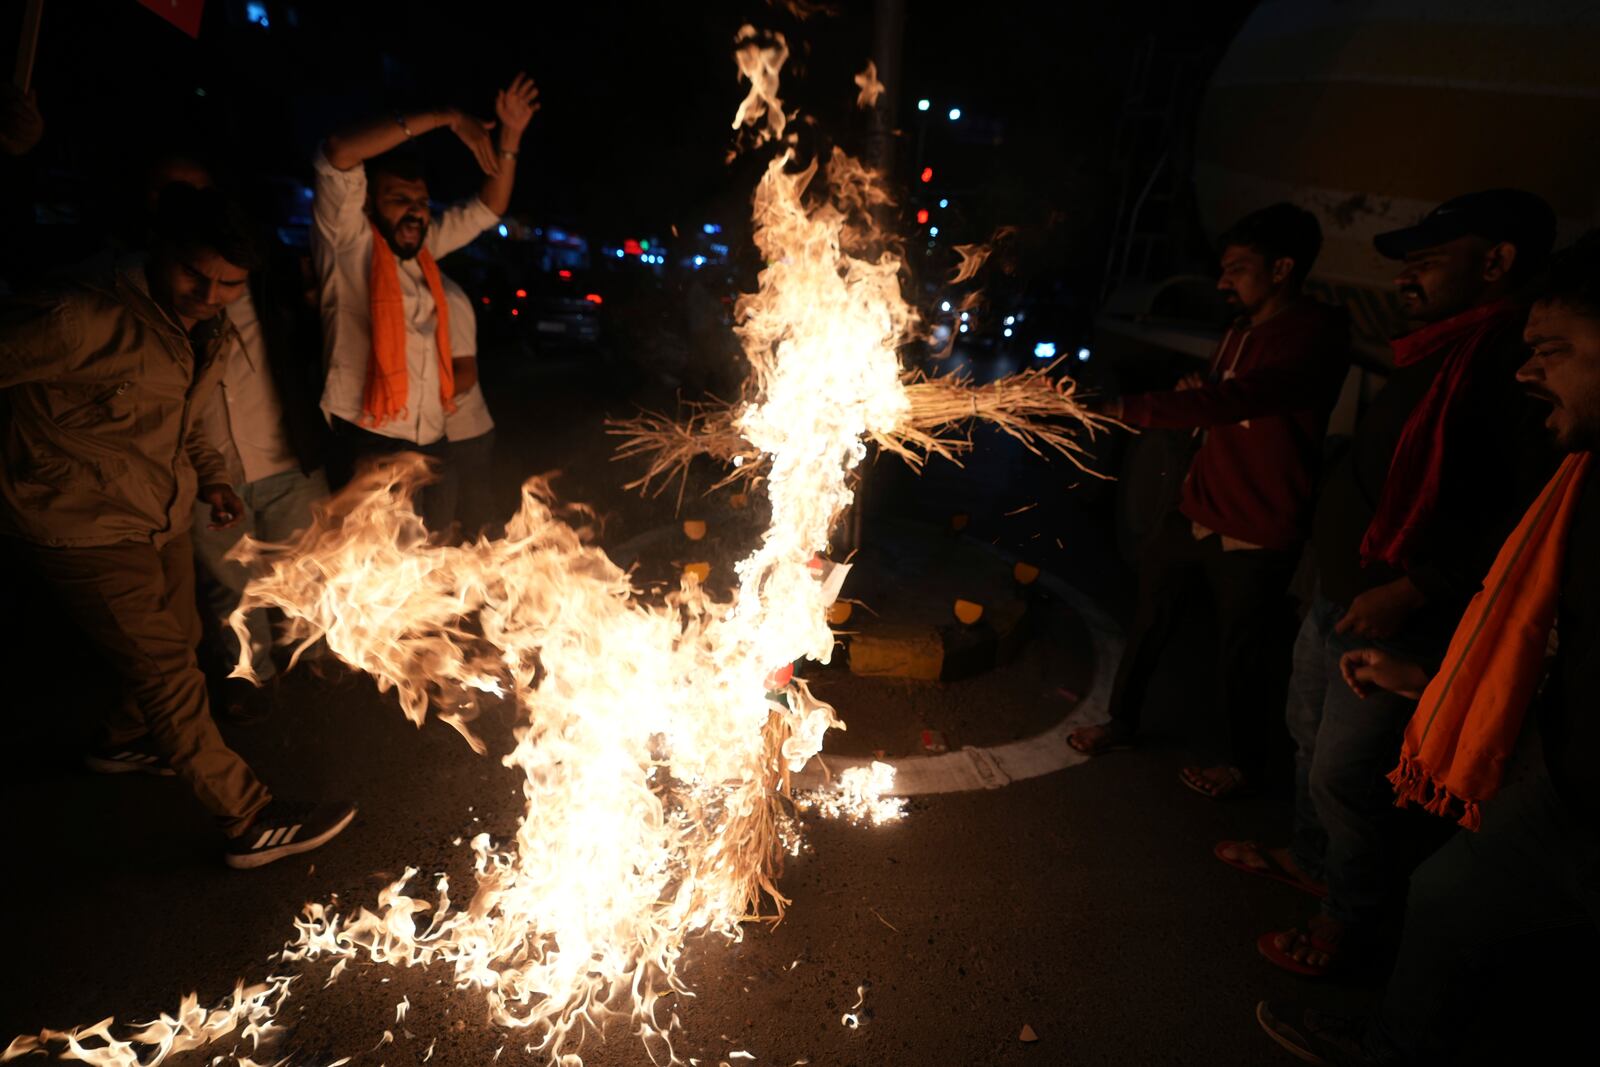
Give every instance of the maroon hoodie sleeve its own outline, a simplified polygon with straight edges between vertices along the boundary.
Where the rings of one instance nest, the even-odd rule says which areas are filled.
[[[1124,398],[1122,420],[1136,426],[1164,429],[1207,427],[1325,406],[1333,401],[1348,364],[1349,337],[1347,316],[1319,308],[1317,313],[1302,315],[1274,330],[1258,330],[1243,342],[1261,353],[1252,367],[1230,379],[1187,390],[1144,393]]]

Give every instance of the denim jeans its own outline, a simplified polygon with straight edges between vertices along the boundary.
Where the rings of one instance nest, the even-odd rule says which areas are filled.
[[[1589,973],[1592,963],[1581,955],[1565,957],[1565,966],[1516,966],[1507,957],[1536,938],[1561,932],[1559,953],[1579,940],[1571,934],[1586,928],[1591,932],[1600,916],[1600,840],[1593,826],[1577,819],[1555,791],[1540,758],[1532,776],[1507,785],[1484,805],[1480,831],[1461,831],[1416,871],[1411,880],[1403,938],[1395,966],[1364,1044],[1381,1061],[1460,1063],[1465,1052],[1460,1046],[1475,1012],[1499,1011],[1510,985],[1542,978],[1548,985],[1531,990],[1548,1003],[1548,993],[1573,995],[1580,1002],[1561,1012],[1552,1006],[1552,1018],[1574,1034],[1584,1030],[1581,1013],[1592,1009],[1592,976],[1573,985],[1572,976]],[[1541,1020],[1525,1019],[1524,1040],[1551,1040]]]
[[[229,529],[209,530],[209,508],[197,505],[191,530],[209,630],[229,668],[238,662],[240,649],[237,636],[227,621],[236,606],[251,575],[249,569],[224,557],[246,533],[262,541],[284,541],[310,526],[312,504],[328,496],[327,482],[320,470],[308,475],[294,469],[239,486],[239,494],[247,508],[239,523]],[[258,680],[265,681],[275,676],[276,668],[271,655],[271,635],[265,611],[255,610],[246,617],[250,641],[250,659]]]
[[[1334,631],[1347,609],[1324,598],[1318,593],[1296,639],[1285,719],[1295,746],[1295,803],[1291,853],[1296,864],[1311,877],[1327,882],[1329,892],[1322,906],[1324,914],[1352,929],[1368,928],[1397,908],[1404,885],[1407,843],[1401,840],[1400,819],[1387,774],[1397,765],[1404,731],[1416,702],[1379,690],[1363,699],[1350,690],[1339,673],[1339,661],[1346,651],[1375,646],[1418,660],[1436,662],[1444,643],[1436,632],[1404,633],[1392,641],[1380,642]]]

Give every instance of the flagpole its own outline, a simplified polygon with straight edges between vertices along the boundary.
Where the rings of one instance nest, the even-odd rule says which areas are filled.
[[[14,80],[15,86],[25,94],[30,88],[34,66],[44,0],[26,0],[18,43]]]

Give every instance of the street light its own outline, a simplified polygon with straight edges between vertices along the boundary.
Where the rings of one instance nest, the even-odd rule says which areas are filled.
[[[931,105],[930,100],[926,98],[920,98],[917,103],[917,111],[925,112],[929,110]]]
[[[962,115],[961,109],[957,107],[958,108],[951,108],[948,113],[948,118],[952,121],[958,121]]]

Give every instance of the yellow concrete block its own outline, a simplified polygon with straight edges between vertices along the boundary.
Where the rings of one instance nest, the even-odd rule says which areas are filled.
[[[942,669],[943,645],[937,632],[927,628],[859,634],[851,639],[849,657],[851,673],[861,676],[886,676],[938,680]]]

